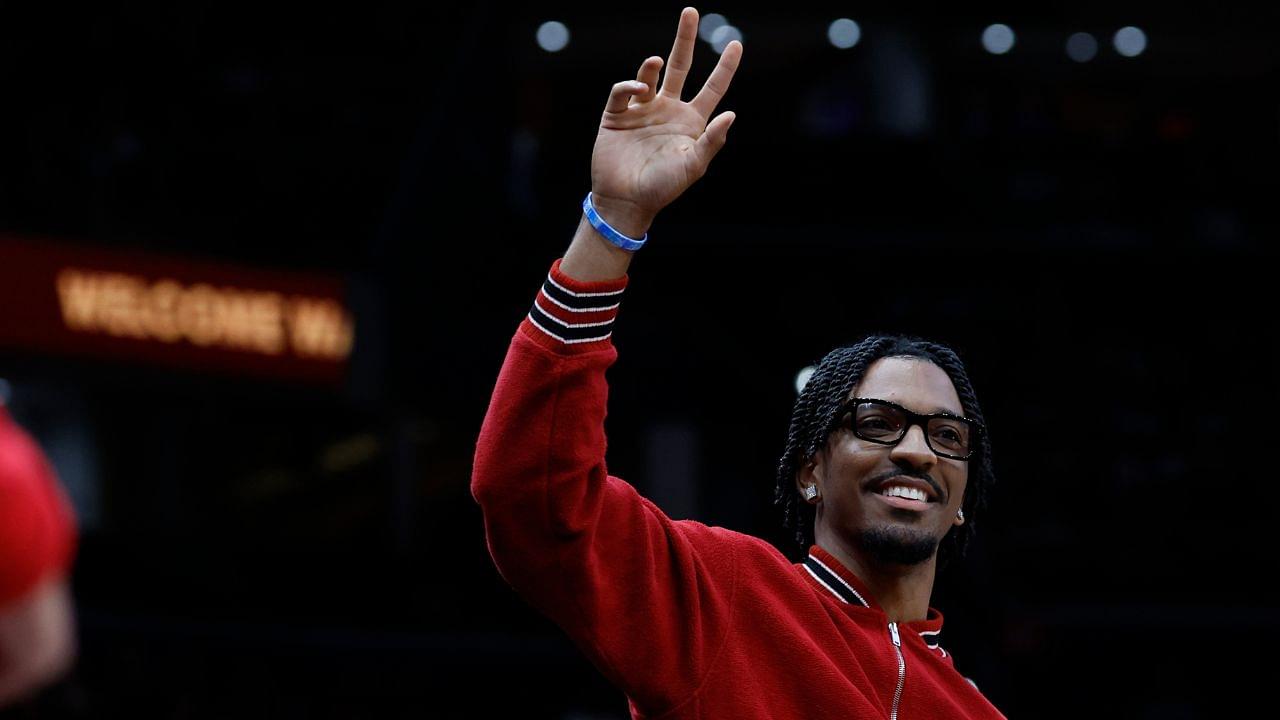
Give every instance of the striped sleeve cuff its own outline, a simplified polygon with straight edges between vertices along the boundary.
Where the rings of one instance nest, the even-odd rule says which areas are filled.
[[[559,270],[561,260],[556,260],[536,298],[532,307],[521,328],[527,336],[550,350],[561,353],[580,353],[610,347],[613,324],[628,280],[626,276],[613,281],[583,282],[569,277]]]

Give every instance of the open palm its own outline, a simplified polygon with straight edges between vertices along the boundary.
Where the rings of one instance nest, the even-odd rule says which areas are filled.
[[[724,49],[716,66],[699,93],[687,103],[680,97],[691,63],[697,35],[698,13],[692,8],[685,8],[681,15],[678,30],[661,89],[657,88],[662,59],[655,56],[644,60],[635,79],[614,85],[603,115],[592,158],[592,190],[598,204],[611,205],[637,217],[652,217],[704,174],[711,160],[724,144],[735,114],[727,111],[711,119],[711,115],[728,88],[742,55],[742,44],[734,40]]]

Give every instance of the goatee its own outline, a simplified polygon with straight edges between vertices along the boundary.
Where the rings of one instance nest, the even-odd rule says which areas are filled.
[[[862,531],[858,539],[859,544],[864,551],[879,564],[915,565],[925,562],[934,556],[938,547],[938,541],[930,535],[900,527],[878,527]]]

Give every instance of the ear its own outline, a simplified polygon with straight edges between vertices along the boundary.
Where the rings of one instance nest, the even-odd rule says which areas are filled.
[[[801,498],[804,499],[807,488],[816,487],[818,491],[818,499],[822,497],[823,469],[820,451],[803,464],[796,473],[795,484]]]

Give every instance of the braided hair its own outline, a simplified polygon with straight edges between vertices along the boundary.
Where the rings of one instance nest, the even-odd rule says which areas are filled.
[[[825,444],[838,419],[836,413],[873,362],[884,357],[914,357],[930,362],[946,372],[955,387],[965,415],[985,427],[986,423],[964,366],[957,354],[946,346],[913,337],[876,335],[834,350],[824,357],[804,387],[794,406],[785,450],[779,461],[775,502],[783,510],[785,527],[794,528],[796,541],[805,548],[814,543],[815,507],[801,499],[796,484],[797,473]],[[970,460],[967,490],[962,501],[965,523],[949,532],[940,547],[941,559],[962,555],[974,531],[975,522],[994,482],[988,433],[979,432],[976,452]]]

